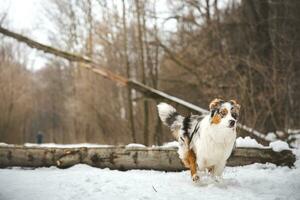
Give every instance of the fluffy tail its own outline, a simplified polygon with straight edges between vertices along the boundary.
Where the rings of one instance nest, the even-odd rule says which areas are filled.
[[[160,119],[161,119],[163,123],[169,127],[173,131],[177,129],[181,126],[183,119],[183,117],[177,113],[176,109],[170,105],[165,103],[159,103],[161,104],[157,105]]]

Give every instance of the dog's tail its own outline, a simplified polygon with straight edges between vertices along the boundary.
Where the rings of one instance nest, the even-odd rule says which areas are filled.
[[[158,109],[159,116],[163,123],[169,127],[172,131],[176,131],[177,130],[181,127],[184,117],[180,115],[179,114],[176,110],[175,108],[168,104],[164,103],[161,103],[157,105]]]

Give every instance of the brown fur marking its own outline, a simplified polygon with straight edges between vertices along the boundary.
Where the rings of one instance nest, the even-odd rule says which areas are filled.
[[[230,101],[237,110],[239,110],[240,109],[240,105],[238,104],[236,100],[230,100]]]
[[[212,124],[219,124],[221,120],[221,116],[219,114],[215,114],[217,115],[214,115],[211,121]]]
[[[190,169],[192,178],[197,172],[196,156],[193,150],[191,148],[187,153],[185,158],[184,158],[183,162],[186,167]]]
[[[225,108],[221,110],[220,109],[220,114],[223,118],[224,117],[228,114],[228,110]]]
[[[216,109],[220,107],[221,105],[221,103],[220,102],[224,100],[217,98],[212,101],[211,102],[209,106],[210,110]]]

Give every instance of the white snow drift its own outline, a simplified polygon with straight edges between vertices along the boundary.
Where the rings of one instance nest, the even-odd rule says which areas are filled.
[[[170,199],[175,200],[204,199],[208,200],[213,199],[231,200],[264,199],[277,200],[281,199],[296,200],[300,200],[300,150],[293,150],[297,156],[297,160],[294,168],[282,167],[277,167],[272,164],[257,164],[241,167],[226,167],[222,182],[216,182],[210,177],[204,176],[200,182],[196,183],[192,182],[188,171],[180,172],[165,172],[142,170],[132,170],[124,172],[115,170],[93,168],[89,166],[81,164],[75,166],[68,169],[59,169],[55,167],[31,169],[15,167],[10,169],[0,169],[0,200],[22,200],[26,199],[35,200],[109,200],[123,199],[125,200],[145,199],[166,200]],[[237,146],[247,146],[265,148],[272,148],[277,151],[288,148],[285,143],[279,142],[272,143],[269,147],[263,147],[248,138],[237,140]],[[66,145],[49,144],[41,146],[62,147],[66,147]],[[169,147],[178,145],[174,142],[164,145]],[[128,148],[142,146],[135,144],[126,146]],[[97,147],[97,145],[81,144],[78,146],[90,146]],[[25,146],[36,146],[28,144]],[[7,145],[2,143],[1,146]],[[69,147],[76,147],[72,145]]]

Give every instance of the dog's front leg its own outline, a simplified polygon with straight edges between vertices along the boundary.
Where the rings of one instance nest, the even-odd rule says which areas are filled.
[[[214,165],[212,172],[213,176],[218,177],[216,178],[220,178],[221,177],[224,170],[226,164],[226,160],[222,161],[221,160],[218,164]]]

